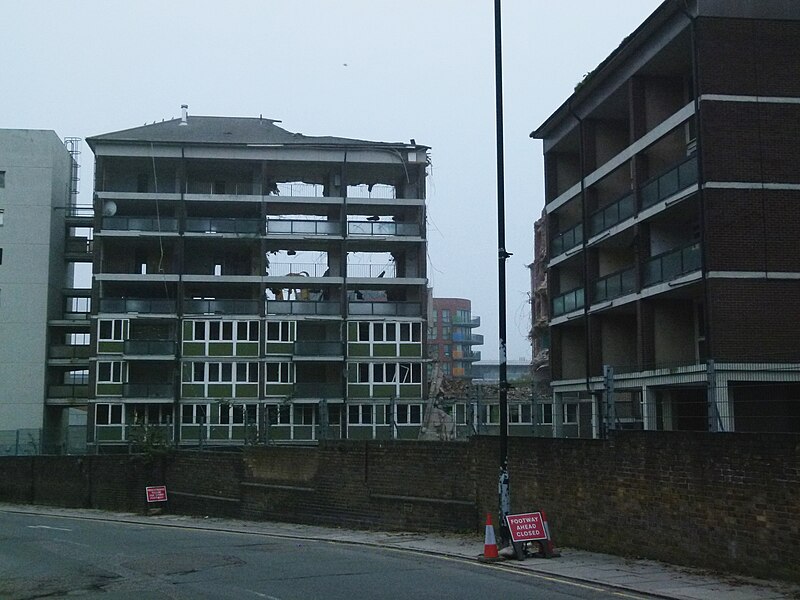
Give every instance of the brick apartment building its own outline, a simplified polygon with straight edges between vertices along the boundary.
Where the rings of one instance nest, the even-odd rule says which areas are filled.
[[[189,116],[185,108],[181,118],[87,139],[95,155],[95,252],[92,297],[92,339],[96,341],[89,372],[89,441],[96,445],[124,445],[146,433],[178,444],[236,444],[258,440],[304,441],[328,437],[369,438],[414,437],[418,435],[425,392],[425,338],[427,309],[425,187],[429,148],[415,143],[383,143],[331,137],[312,137],[286,131],[269,119]]]
[[[546,267],[535,279],[532,292],[546,294],[549,304],[539,315],[549,324],[554,435],[599,436],[604,428],[681,429],[721,431],[800,431],[800,146],[800,4],[792,0],[667,0],[577,87],[574,93],[530,135],[544,143]]]
[[[472,317],[471,300],[459,298],[440,298],[432,297],[432,317],[428,329],[428,356],[438,364],[443,376],[448,377],[470,379],[472,375],[472,364],[481,359],[481,352],[474,350],[474,346],[483,344],[483,335],[473,333],[474,329],[480,326],[480,317]]]

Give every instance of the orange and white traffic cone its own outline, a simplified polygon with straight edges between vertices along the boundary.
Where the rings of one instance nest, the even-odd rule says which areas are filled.
[[[484,554],[479,558],[483,561],[495,561],[500,559],[494,531],[491,520],[491,514],[487,513],[485,532]]]
[[[544,511],[540,511],[541,513],[544,530],[547,539],[541,541],[542,552],[545,558],[561,557],[561,555],[555,547],[552,538],[546,515]]]

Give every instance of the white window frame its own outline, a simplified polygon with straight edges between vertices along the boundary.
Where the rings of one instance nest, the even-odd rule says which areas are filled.
[[[542,425],[553,425],[553,403],[537,403],[536,407],[537,409],[537,424]]]
[[[123,410],[124,406],[121,404],[97,403],[95,406],[95,426],[120,426],[125,425],[125,411]],[[107,415],[103,422],[100,422],[99,416],[100,408],[105,407]],[[115,423],[114,413],[118,413],[118,419]]]
[[[125,363],[122,361],[99,361],[97,364],[97,383],[104,384],[118,384],[123,383],[124,379]],[[107,375],[102,372],[106,370],[107,367],[109,369],[108,378],[103,378]]]
[[[265,333],[266,342],[295,342],[295,336],[292,331],[296,331],[296,328],[291,326],[296,322],[290,321],[268,321],[266,324],[266,335]],[[270,330],[275,328],[277,326],[278,337],[273,337],[275,333]]]
[[[563,403],[563,424],[568,425],[573,425],[578,424],[579,414],[579,403]],[[570,420],[571,417],[570,412],[574,411],[574,420]]]
[[[291,384],[295,383],[295,375],[294,364],[290,362],[267,362],[265,370],[265,383],[270,384]],[[271,371],[277,369],[277,377]]]
[[[129,319],[100,319],[98,322],[97,336],[99,341],[124,341],[129,325]],[[103,335],[104,324],[110,324],[111,330],[111,336],[107,337]]]
[[[403,403],[395,405],[394,423],[399,426],[418,425],[422,425],[423,421],[423,407],[422,403],[412,403],[408,404]]]

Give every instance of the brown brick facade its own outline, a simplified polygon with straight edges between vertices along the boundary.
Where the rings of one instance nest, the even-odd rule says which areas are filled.
[[[718,434],[663,432],[625,432],[604,440],[514,438],[509,439],[512,511],[546,510],[557,544],[624,555],[634,555],[683,564],[800,581],[800,503],[800,436],[765,434]],[[168,511],[364,528],[476,532],[476,555],[480,550],[479,533],[486,512],[497,512],[498,438],[480,437],[465,443],[376,442],[335,441],[315,448],[254,447],[242,453],[181,453],[151,460],[141,456],[0,457],[0,501],[137,511],[145,511],[144,486],[165,483],[169,489]]]

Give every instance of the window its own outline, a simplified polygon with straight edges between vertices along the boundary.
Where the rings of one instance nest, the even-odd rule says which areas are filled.
[[[293,406],[294,414],[294,425],[313,425],[315,422],[315,405],[307,404],[299,404]]]
[[[257,383],[259,374],[258,363],[254,362],[247,363],[236,363],[236,382],[241,383]]]
[[[537,404],[537,420],[538,424],[545,425],[552,425],[553,421],[553,405],[548,403],[547,404],[541,403],[543,404]]]
[[[508,404],[509,418],[509,423],[520,424],[531,424],[531,415],[532,413],[530,404]]]
[[[112,362],[98,362],[97,371],[97,379],[98,383],[122,383],[122,361],[114,361]]]
[[[357,405],[348,405],[348,424],[353,425],[372,425],[374,420],[378,424],[382,424],[381,421],[385,422],[385,410],[381,420],[380,418],[376,420],[373,409],[376,408],[384,409],[384,406],[376,406],[368,404]]]
[[[271,405],[267,407],[267,420],[269,425],[290,425],[290,407],[282,405]]]
[[[499,424],[500,420],[500,409],[499,405],[488,405],[484,407],[485,413],[485,424],[495,425]]]
[[[449,326],[442,326],[442,333],[441,335],[442,339],[450,339],[451,337],[451,327]]]
[[[434,327],[428,327],[427,330],[427,334],[428,340],[435,340],[436,338],[436,328]]]
[[[451,350],[451,346],[450,344],[446,344],[444,345],[443,346],[443,356],[446,358],[450,358],[452,354]]]
[[[120,319],[116,319],[112,320],[100,320],[98,330],[99,331],[98,338],[101,341],[122,341],[124,338],[124,320]]]
[[[0,226],[3,226],[4,222],[4,209],[0,209]]]
[[[266,383],[293,383],[292,370],[292,364],[287,362],[281,363],[266,363]]]
[[[396,423],[399,425],[420,425],[422,422],[422,404],[398,404],[396,407]]]
[[[442,309],[441,312],[441,319],[443,323],[450,323],[451,321],[450,310],[446,309]]]
[[[278,342],[289,342],[293,341],[291,334],[291,322],[285,321],[279,322],[267,322],[267,341]]]
[[[181,417],[182,424],[205,424],[207,421],[207,405],[203,404],[189,404],[182,406]]]
[[[0,188],[5,188],[5,178],[6,172],[4,171],[0,171]]]
[[[95,421],[96,425],[116,425],[122,423],[122,405],[98,404],[96,406],[96,416]]]
[[[564,404],[563,407],[564,412],[563,415],[563,424],[577,424],[578,420],[578,404],[571,403],[569,404]]]

